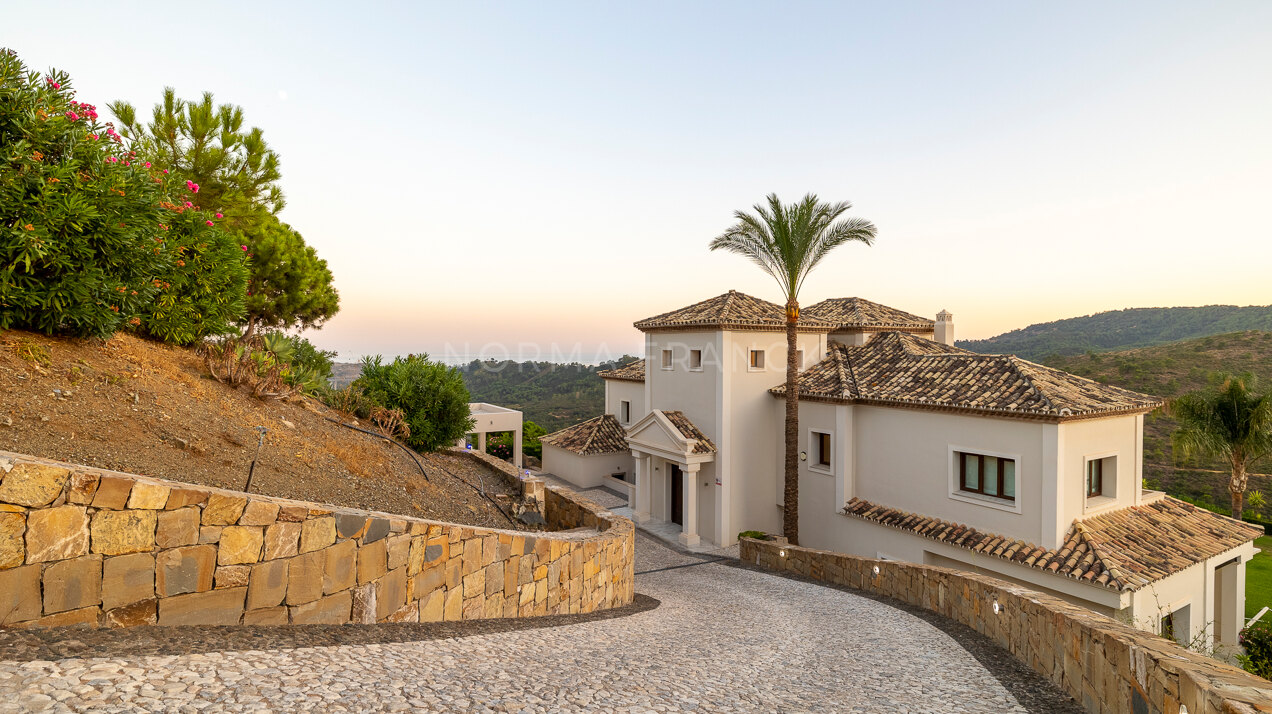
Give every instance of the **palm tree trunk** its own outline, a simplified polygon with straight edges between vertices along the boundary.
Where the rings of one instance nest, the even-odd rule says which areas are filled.
[[[1244,493],[1247,487],[1248,477],[1244,458],[1235,455],[1232,460],[1232,474],[1228,488],[1230,492],[1231,499],[1232,517],[1239,520],[1242,518],[1243,510]]]
[[[798,404],[797,381],[798,367],[796,359],[797,345],[797,323],[799,312],[797,299],[790,298],[786,307],[786,327],[787,349],[785,392],[784,487],[783,534],[791,545],[798,545],[798,496],[799,484],[798,439]]]

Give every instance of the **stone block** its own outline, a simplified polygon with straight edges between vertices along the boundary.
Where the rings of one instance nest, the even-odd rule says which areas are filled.
[[[203,508],[202,525],[227,526],[235,524],[241,516],[246,505],[248,498],[218,493],[210,493],[207,503]]]
[[[248,586],[250,581],[251,565],[227,565],[215,567],[215,589],[222,589]]]
[[[45,628],[62,627],[88,627],[95,628],[99,626],[101,615],[100,608],[93,606],[52,614],[35,620],[17,624],[17,627]]]
[[[154,548],[157,514],[152,510],[100,510],[93,516],[90,527],[92,552],[107,555],[117,555],[150,551]]]
[[[174,510],[184,508],[190,506],[197,506],[206,503],[210,496],[210,492],[198,489],[180,488],[173,488],[170,493],[168,500],[165,506],[166,510]]]
[[[445,590],[435,590],[425,597],[419,600],[419,622],[439,622],[443,620],[443,611],[445,600]]]
[[[89,472],[78,471],[71,473],[69,486],[67,490],[67,502],[72,504],[83,505],[91,504],[98,488],[99,480],[98,474]]]
[[[460,588],[462,584],[463,571],[462,570],[462,560],[459,558],[454,558],[444,562],[445,574],[445,583],[448,588]]]
[[[444,573],[444,569],[439,567],[434,567],[423,571],[412,579],[412,590],[415,598],[422,598],[439,589],[445,587]]]
[[[358,549],[357,567],[359,584],[363,584],[377,579],[386,573],[387,559],[386,546],[385,541],[381,540],[368,545],[364,545]]]
[[[507,598],[515,596],[517,592],[520,556],[513,556],[503,564],[504,571],[503,574],[504,594]]]
[[[340,538],[345,539],[357,538],[363,535],[370,520],[366,516],[350,513],[336,513],[335,520],[337,533]]]
[[[485,594],[489,597],[497,594],[501,596],[504,589],[504,563],[500,562],[493,562],[485,568]]]
[[[201,526],[199,533],[199,544],[214,544],[218,543],[224,527],[220,526]]]
[[[277,520],[285,522],[303,522],[308,517],[308,507],[296,505],[281,506]]]
[[[351,622],[358,624],[375,624],[377,617],[377,583],[366,583],[352,589],[352,607]]]
[[[176,548],[160,552],[156,558],[156,592],[161,598],[187,593],[202,592],[212,590],[216,556],[216,547],[209,545],[201,545]]]
[[[300,523],[288,522],[278,522],[267,527],[265,531],[264,558],[267,560],[294,556],[298,554],[299,540],[302,527]]]
[[[251,526],[265,526],[272,525],[276,521],[280,508],[278,504],[266,501],[252,500],[247,505],[238,521],[238,525]]]
[[[465,600],[471,598],[485,594],[485,569],[463,576],[463,588]]]
[[[419,610],[417,604],[412,602],[404,605],[396,611],[391,613],[384,618],[384,622],[410,622],[412,623],[419,622]]]
[[[365,531],[362,536],[362,541],[363,545],[376,542],[386,537],[390,531],[390,524],[388,519],[378,518],[371,518]]]
[[[453,588],[446,591],[446,597],[443,609],[443,617],[444,621],[457,621],[462,619],[462,612],[463,596],[462,589],[458,588]]]
[[[134,479],[117,476],[102,475],[99,479],[99,483],[91,505],[95,508],[118,510],[125,508],[130,493],[134,483]]]
[[[218,565],[225,565],[249,564],[258,562],[262,553],[263,541],[263,528],[254,526],[227,526],[222,531],[218,549]]]
[[[477,538],[473,538],[463,542],[463,553],[462,557],[463,567],[463,573],[467,575],[481,568],[482,548],[482,540]]]
[[[465,598],[463,603],[462,620],[470,620],[483,619],[485,612],[485,594],[470,598]]]
[[[42,566],[37,565],[0,570],[0,625],[7,625],[17,622],[38,618],[42,613],[41,590],[41,576]]]
[[[272,608],[281,604],[288,591],[288,561],[282,560],[268,561],[251,566],[246,602],[246,609],[251,610],[263,608]]]
[[[343,624],[350,621],[352,597],[350,591],[346,590],[337,593],[306,604],[290,607],[291,620],[293,624]]]
[[[102,607],[106,610],[112,610],[140,601],[153,599],[155,595],[155,557],[149,553],[137,553],[106,558],[103,567],[102,590]]]
[[[31,463],[18,463],[5,475],[0,483],[0,501],[30,507],[40,507],[52,503],[61,493],[69,477],[69,471],[64,468]]]
[[[407,577],[405,568],[400,568],[390,571],[378,580],[377,597],[377,620],[385,620],[393,613],[403,608],[407,601]]]
[[[387,538],[387,566],[390,571],[406,565],[409,557],[411,543],[409,535],[398,535]]]
[[[26,526],[26,517],[24,513],[0,512],[0,570],[12,568],[22,565],[25,561],[25,549],[23,536]]]
[[[315,551],[294,557],[288,560],[288,582],[286,600],[287,605],[299,605],[319,599],[323,594],[326,553],[322,551]]]
[[[170,548],[198,544],[200,532],[200,513],[198,507],[187,507],[175,510],[165,511],[157,515],[156,545],[160,548]]]
[[[357,549],[355,541],[347,540],[322,550],[325,559],[323,574],[323,593],[328,595],[351,587],[357,582]]]
[[[334,517],[328,516],[322,516],[303,521],[299,549],[300,553],[307,553],[325,548],[335,543],[336,536],[335,521]]]
[[[502,593],[487,595],[485,599],[483,619],[497,619],[503,617],[504,607]]]
[[[498,557],[499,540],[497,535],[491,535],[482,538],[482,566],[485,567],[496,561]]]
[[[44,613],[49,614],[99,605],[101,601],[102,567],[102,555],[90,555],[74,559],[57,562],[46,567],[43,579],[44,601]]]
[[[276,607],[266,608],[255,610],[249,610],[243,614],[243,625],[286,625],[289,623],[288,614],[288,609],[285,605]]]
[[[175,597],[159,599],[158,624],[162,626],[175,625],[234,625],[239,623],[243,615],[247,588],[239,587],[180,595]]]
[[[105,616],[105,624],[110,627],[131,627],[157,624],[157,599],[151,598],[106,611]]]
[[[163,509],[167,503],[171,488],[165,485],[142,481],[138,481],[134,485],[130,494],[127,507],[131,509]]]

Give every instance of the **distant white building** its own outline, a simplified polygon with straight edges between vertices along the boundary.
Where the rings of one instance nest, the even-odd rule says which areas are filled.
[[[1187,642],[1202,637],[1222,646],[1234,644],[1244,616],[1244,565],[1256,552],[1252,542],[1262,530],[1141,488],[1143,417],[1161,401],[1008,356],[979,355],[954,347],[953,316],[943,311],[935,322],[857,297],[822,301],[802,311],[798,339],[800,372],[800,540],[809,547],[973,570],[1027,585]],[[785,320],[783,307],[734,291],[635,324],[645,335],[645,358],[601,374],[606,381],[606,414],[542,438],[545,470],[581,485],[625,485],[637,520],[677,522],[682,543],[732,544],[743,529],[781,533]]]

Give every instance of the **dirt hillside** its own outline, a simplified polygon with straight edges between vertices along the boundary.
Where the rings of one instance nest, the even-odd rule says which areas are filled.
[[[489,493],[511,493],[511,488],[487,468],[458,455],[440,454],[419,456],[430,479],[426,481],[409,455],[386,441],[333,424],[324,417],[342,418],[317,400],[263,401],[209,378],[193,350],[170,347],[122,334],[107,341],[52,338],[20,331],[0,332],[0,449],[121,471],[242,491],[257,447],[259,425],[267,428],[253,479],[252,492],[476,525],[510,527],[499,510],[467,484],[483,485]]]

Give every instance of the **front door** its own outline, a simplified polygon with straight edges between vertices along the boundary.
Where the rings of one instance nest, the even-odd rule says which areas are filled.
[[[683,475],[680,467],[676,464],[670,464],[671,512],[671,521],[679,525],[683,525]]]

